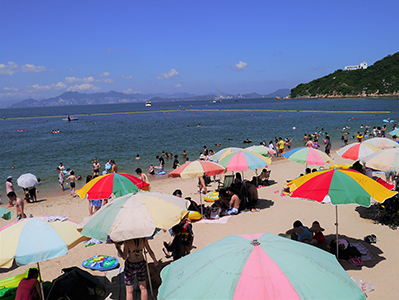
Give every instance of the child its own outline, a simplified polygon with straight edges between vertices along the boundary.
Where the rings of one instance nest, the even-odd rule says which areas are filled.
[[[176,225],[172,227],[172,233],[174,237],[172,241],[169,243],[164,242],[164,247],[165,247],[167,251],[172,252],[173,258],[173,260],[176,260],[182,257],[182,246],[181,231],[181,227],[180,225]]]
[[[183,218],[179,224],[181,228],[182,249],[182,256],[185,256],[189,254],[192,248],[194,237],[193,231],[192,230],[192,226],[190,222],[188,222],[187,218]]]
[[[154,175],[155,173],[154,167],[151,163],[149,170],[148,171],[149,174]]]
[[[75,175],[74,176],[74,171],[70,171],[70,175],[67,179],[67,182],[69,179],[70,183],[71,191],[71,196],[75,197],[75,191],[76,181],[77,179]]]

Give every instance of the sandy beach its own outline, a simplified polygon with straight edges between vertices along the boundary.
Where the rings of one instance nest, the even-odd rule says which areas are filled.
[[[277,159],[268,167],[271,171],[271,185],[258,189],[260,199],[258,203],[259,212],[245,212],[229,218],[226,224],[209,224],[193,223],[193,229],[195,237],[194,244],[197,250],[228,235],[270,232],[274,234],[282,233],[291,228],[294,220],[301,220],[303,224],[310,227],[313,221],[318,220],[325,230],[324,234],[329,240],[335,236],[335,208],[329,204],[322,204],[281,195],[281,189],[287,179],[293,179],[304,172],[305,166],[285,159]],[[368,299],[396,299],[399,292],[399,287],[397,283],[399,259],[397,252],[399,246],[398,233],[387,226],[374,224],[372,220],[360,217],[360,212],[367,215],[367,209],[352,205],[338,206],[339,216],[339,229],[340,237],[346,238],[352,242],[360,242],[374,255],[374,260],[365,262],[365,267],[356,267],[345,261],[340,262],[350,276],[371,283],[375,286],[375,290],[367,293]],[[79,223],[88,215],[88,202],[77,197],[72,198],[68,189],[62,195],[60,190],[53,195],[45,198],[39,192],[38,203],[25,205],[25,214],[37,216],[50,215],[67,216],[72,220]],[[82,261],[94,255],[101,254],[117,256],[114,245],[100,244],[88,247],[81,243],[69,251],[68,255],[40,263],[43,279],[51,281],[62,273],[61,268],[73,266],[81,266]],[[197,189],[197,179],[174,179],[165,177],[151,182],[151,191],[171,194],[176,189],[181,189],[184,197],[190,197],[199,204],[199,195]],[[106,273],[90,271],[89,272],[102,278],[103,282],[107,284],[107,299],[117,299],[119,288],[118,275],[120,268]],[[162,242],[170,240],[170,236],[168,232],[156,235],[150,244],[158,260],[162,259],[163,265],[170,262],[171,258],[167,259],[162,251]],[[30,265],[9,270],[1,269],[0,279],[19,274],[34,265]],[[374,233],[377,238],[377,244],[368,244],[363,241],[363,237]],[[344,164],[353,162],[340,158],[333,152],[334,163]],[[0,227],[6,225],[15,220],[15,215],[11,221],[0,220]],[[255,172],[246,171],[244,178],[251,179]],[[217,183],[211,182],[208,191],[215,191]],[[160,278],[153,278],[155,290],[160,282]],[[223,175],[218,177],[223,179]]]

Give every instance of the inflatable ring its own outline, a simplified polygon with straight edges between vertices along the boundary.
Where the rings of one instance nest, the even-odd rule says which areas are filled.
[[[213,202],[217,200],[219,200],[219,192],[210,192],[205,195],[204,196],[204,200],[208,202]]]
[[[93,256],[86,260],[82,262],[82,266],[93,270],[103,271],[110,270],[116,268],[119,264],[119,262],[117,258],[111,256],[103,255],[95,255],[97,256]]]
[[[201,219],[202,217],[202,216],[199,212],[195,211],[189,211],[188,218],[193,221],[196,221]]]

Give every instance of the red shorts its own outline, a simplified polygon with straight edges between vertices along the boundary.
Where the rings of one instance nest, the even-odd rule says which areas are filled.
[[[284,149],[279,149],[279,153],[283,153]]]

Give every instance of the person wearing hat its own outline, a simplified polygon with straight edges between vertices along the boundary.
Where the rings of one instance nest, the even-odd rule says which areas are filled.
[[[9,207],[10,207],[14,206],[13,199],[10,194],[11,192],[15,193],[15,191],[13,187],[12,178],[12,176],[8,176],[6,182],[6,193],[9,199]]]
[[[313,233],[313,236],[310,242],[310,244],[315,245],[325,245],[326,243],[326,241],[323,233],[321,232],[325,229],[321,227],[318,221],[314,221],[311,228],[309,228],[309,231]]]

